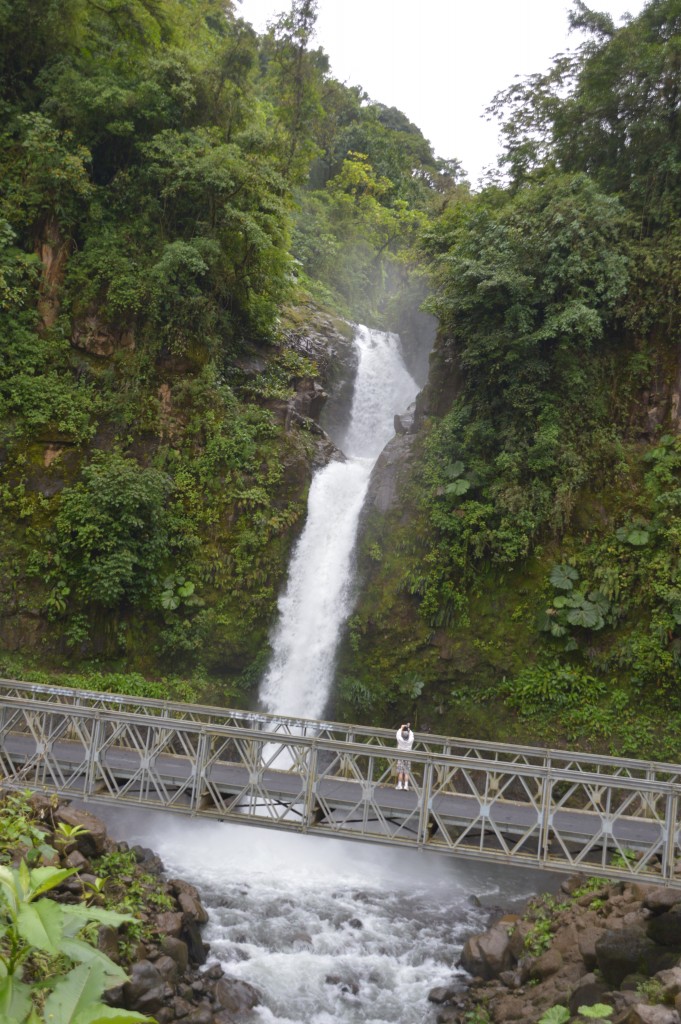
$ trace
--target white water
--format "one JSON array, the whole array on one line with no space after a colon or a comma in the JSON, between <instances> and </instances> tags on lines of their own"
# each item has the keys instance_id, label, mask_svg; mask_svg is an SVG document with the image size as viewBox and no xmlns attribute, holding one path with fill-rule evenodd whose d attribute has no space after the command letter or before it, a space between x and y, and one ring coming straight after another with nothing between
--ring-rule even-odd
<instances>
[{"instance_id":1,"label":"white water","mask_svg":"<svg viewBox=\"0 0 681 1024\"><path fill-rule=\"evenodd\" d=\"M358 524L373 465L394 432L394 414L406 411L419 389L403 363L397 336L359 326L354 337L359 359L350 418L341 438L334 438L346 454L346 462L333 461L316 473L309 492L307 521L291 560L287 587L279 601L279 622L272 640L273 651L271 662L260 689L260 701L265 711L296 717L321 718L331 690L339 633L352 608L351 569Z\"/></svg>"},{"instance_id":2,"label":"white water","mask_svg":"<svg viewBox=\"0 0 681 1024\"><path fill-rule=\"evenodd\" d=\"M473 903L469 894L477 894L487 906L528 898L537 888L530 874L455 861L425 853L400 851L331 839L287 834L257 828L193 819L157 812L104 809L111 836L151 847L160 854L171 877L190 879L199 889L210 919L202 934L211 947L209 963L220 962L227 975L251 983L261 995L262 1003L247 1020L257 1024L434 1024L437 1010L426 998L433 987L464 981L456 963L465 937L484 928L488 912Z\"/></svg>"}]
</instances>

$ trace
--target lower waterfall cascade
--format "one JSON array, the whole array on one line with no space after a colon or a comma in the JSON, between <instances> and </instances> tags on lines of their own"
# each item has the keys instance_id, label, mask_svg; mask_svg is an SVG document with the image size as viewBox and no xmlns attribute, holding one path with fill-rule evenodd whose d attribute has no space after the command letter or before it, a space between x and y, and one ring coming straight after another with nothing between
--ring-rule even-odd
<instances>
[{"instance_id":1,"label":"lower waterfall cascade","mask_svg":"<svg viewBox=\"0 0 681 1024\"><path fill-rule=\"evenodd\" d=\"M427 1000L429 991L438 986L465 985L467 977L457 964L465 938L486 928L491 908L518 909L538 888L532 871L452 860L416 851L400 851L329 838L317 838L199 819L191 821L167 813L106 808L104 816L112 833L157 851L171 877L182 877L195 883L210 918L202 933L211 948L206 968L219 961L226 975L254 986L262 1003L240 1019L255 1024L434 1024L438 1008Z\"/></svg>"}]
</instances>

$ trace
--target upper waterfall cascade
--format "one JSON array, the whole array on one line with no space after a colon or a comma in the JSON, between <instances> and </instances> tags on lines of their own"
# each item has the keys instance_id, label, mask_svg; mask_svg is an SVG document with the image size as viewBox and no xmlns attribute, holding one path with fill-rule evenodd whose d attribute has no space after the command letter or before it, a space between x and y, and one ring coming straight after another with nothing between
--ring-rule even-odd
<instances>
[{"instance_id":1,"label":"upper waterfall cascade","mask_svg":"<svg viewBox=\"0 0 681 1024\"><path fill-rule=\"evenodd\" d=\"M398 335L358 326L355 333L358 363L349 419L335 441L347 457L345 462L333 461L316 473L310 487L306 525L291 558L287 586L279 601L279 620L272 639L273 655L260 689L260 701L265 710L275 714L321 718L332 688L336 649L342 627L352 609L352 558L360 516L372 469L394 431L394 415L408 409L420 389L404 365Z\"/></svg>"}]
</instances>

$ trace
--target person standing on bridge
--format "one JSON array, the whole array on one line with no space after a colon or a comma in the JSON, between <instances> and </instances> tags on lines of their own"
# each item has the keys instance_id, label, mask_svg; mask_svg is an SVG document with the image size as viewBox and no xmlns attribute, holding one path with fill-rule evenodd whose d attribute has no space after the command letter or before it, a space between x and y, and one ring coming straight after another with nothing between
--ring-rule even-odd
<instances>
[{"instance_id":1,"label":"person standing on bridge","mask_svg":"<svg viewBox=\"0 0 681 1024\"><path fill-rule=\"evenodd\" d=\"M414 735L408 722L401 725L396 734L397 747L399 751L409 751L413 748ZM397 773L398 781L396 787L399 790L409 790L409 777L411 762L404 758L398 758L397 763Z\"/></svg>"}]
</instances>

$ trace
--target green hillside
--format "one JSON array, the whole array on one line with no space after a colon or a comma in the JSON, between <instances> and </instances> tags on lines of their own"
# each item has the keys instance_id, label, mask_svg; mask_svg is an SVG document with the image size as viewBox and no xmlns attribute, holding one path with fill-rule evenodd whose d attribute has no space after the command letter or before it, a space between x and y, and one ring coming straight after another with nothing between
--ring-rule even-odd
<instances>
[{"instance_id":1,"label":"green hillside","mask_svg":"<svg viewBox=\"0 0 681 1024\"><path fill-rule=\"evenodd\" d=\"M301 529L311 472L329 453L316 422L351 320L399 332L415 359L425 311L440 322L429 382L420 400L396 506L367 512L360 553L361 591L341 649L335 716L384 724L408 711L420 728L678 759L676 734L681 723L681 370L679 322L681 271L681 0L653 0L623 28L577 1L572 13L577 49L495 99L506 148L500 174L473 193L457 160L441 160L406 116L333 79L325 52L314 48L315 0L298 1L261 37L223 0L14 0L0 4L2 143L0 154L0 503L4 528L0 536L0 672L247 705L268 656L268 636L292 545Z\"/></svg>"}]
</instances>

